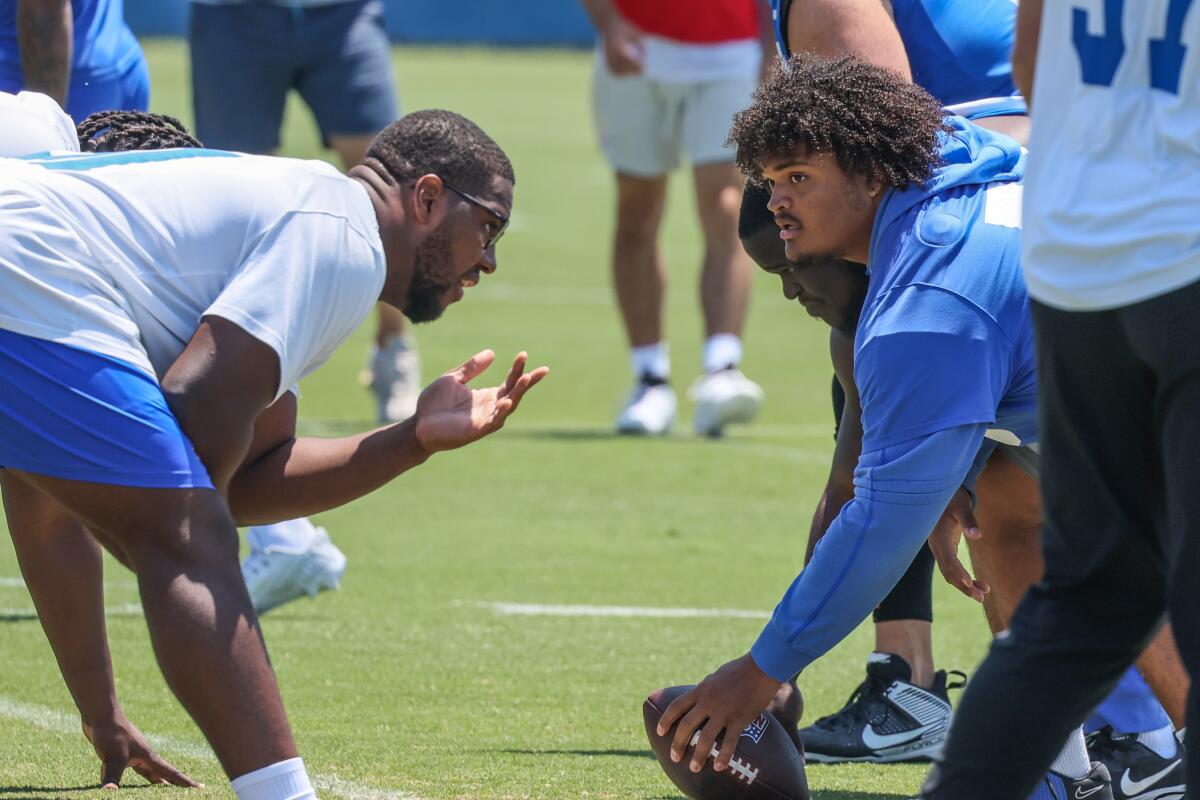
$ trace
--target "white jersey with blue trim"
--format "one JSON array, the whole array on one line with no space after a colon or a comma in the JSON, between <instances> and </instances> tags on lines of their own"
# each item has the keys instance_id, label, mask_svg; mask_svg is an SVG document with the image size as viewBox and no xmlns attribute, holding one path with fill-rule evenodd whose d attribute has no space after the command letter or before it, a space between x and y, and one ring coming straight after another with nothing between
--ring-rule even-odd
<instances>
[{"instance_id":1,"label":"white jersey with blue trim","mask_svg":"<svg viewBox=\"0 0 1200 800\"><path fill-rule=\"evenodd\" d=\"M1023 262L1030 295L1042 303L1066 310L1096 310L1132 304L1179 288L1200 279L1200 1L1183 0L1045 0L1034 89L1033 124L1025 203Z\"/></svg>"},{"instance_id":2,"label":"white jersey with blue trim","mask_svg":"<svg viewBox=\"0 0 1200 800\"><path fill-rule=\"evenodd\" d=\"M160 377L183 350L205 315L226 318L274 350L280 360L280 395L322 363L371 311L382 289L386 268L374 207L364 187L326 163L197 149L164 150L0 160L0 328L114 357Z\"/></svg>"}]
</instances>

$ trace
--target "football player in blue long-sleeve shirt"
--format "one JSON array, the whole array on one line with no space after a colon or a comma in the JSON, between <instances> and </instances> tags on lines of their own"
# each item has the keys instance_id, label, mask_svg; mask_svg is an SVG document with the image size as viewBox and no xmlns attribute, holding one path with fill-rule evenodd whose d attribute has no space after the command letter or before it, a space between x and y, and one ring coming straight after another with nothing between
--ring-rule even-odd
<instances>
[{"instance_id":1,"label":"football player in blue long-sleeve shirt","mask_svg":"<svg viewBox=\"0 0 1200 800\"><path fill-rule=\"evenodd\" d=\"M791 260L841 258L866 264L872 273L855 343L855 379L862 397L864 437L854 499L844 508L814 553L810 566L791 587L751 653L725 667L667 710L661 729L684 716L675 739L678 755L696 727L708 719L696 752L705 753L721 728L738 728L766 705L779 685L829 649L860 622L900 576L967 475L989 428L1024 442L1036 438L1035 385L1028 314L1017 255L1021 154L1016 143L944 114L935 98L892 74L847 58L838 61L802 60L764 86L754 106L738 118L733 135L744 170L773 184L772 206ZM717 763L726 764L736 737L727 737Z\"/></svg>"}]
</instances>

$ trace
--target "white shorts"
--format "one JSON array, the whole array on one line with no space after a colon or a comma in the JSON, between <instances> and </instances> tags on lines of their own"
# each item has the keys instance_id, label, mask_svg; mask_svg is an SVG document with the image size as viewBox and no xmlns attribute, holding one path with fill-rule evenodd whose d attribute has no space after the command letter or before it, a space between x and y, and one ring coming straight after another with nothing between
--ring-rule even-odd
<instances>
[{"instance_id":1,"label":"white shorts","mask_svg":"<svg viewBox=\"0 0 1200 800\"><path fill-rule=\"evenodd\" d=\"M613 76L602 56L596 59L593 89L594 111L602 153L616 173L638 177L653 177L667 174L679 166L682 153L693 166L715 163L732 163L735 151L724 146L733 116L748 106L758 81L757 69L743 77L717 79L697 82L665 82L638 76Z\"/></svg>"}]
</instances>

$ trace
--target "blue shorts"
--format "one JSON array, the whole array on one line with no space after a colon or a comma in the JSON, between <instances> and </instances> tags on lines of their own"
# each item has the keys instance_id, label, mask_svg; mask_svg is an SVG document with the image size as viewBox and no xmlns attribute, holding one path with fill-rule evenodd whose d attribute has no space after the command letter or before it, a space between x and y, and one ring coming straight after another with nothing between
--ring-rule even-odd
<instances>
[{"instance_id":1,"label":"blue shorts","mask_svg":"<svg viewBox=\"0 0 1200 800\"><path fill-rule=\"evenodd\" d=\"M149 108L150 78L145 57L139 52L136 58L121 73L100 78L80 73L73 73L68 89L66 112L78 124L91 114L99 111L118 110L130 110L145 111ZM24 88L23 78L0 76L0 92L17 93Z\"/></svg>"},{"instance_id":2,"label":"blue shorts","mask_svg":"<svg viewBox=\"0 0 1200 800\"><path fill-rule=\"evenodd\" d=\"M159 385L149 376L129 363L79 348L0 330L0 466L53 477L105 484L154 488L213 488L207 471L167 404Z\"/></svg>"},{"instance_id":3,"label":"blue shorts","mask_svg":"<svg viewBox=\"0 0 1200 800\"><path fill-rule=\"evenodd\" d=\"M189 34L197 138L210 148L265 154L278 148L286 97L290 89L296 89L314 114L325 144L330 137L375 135L398 117L399 112L392 72L390 41L384 27L381 0L350 0L310 8L263 2L220 4L192 3Z\"/></svg>"}]
</instances>

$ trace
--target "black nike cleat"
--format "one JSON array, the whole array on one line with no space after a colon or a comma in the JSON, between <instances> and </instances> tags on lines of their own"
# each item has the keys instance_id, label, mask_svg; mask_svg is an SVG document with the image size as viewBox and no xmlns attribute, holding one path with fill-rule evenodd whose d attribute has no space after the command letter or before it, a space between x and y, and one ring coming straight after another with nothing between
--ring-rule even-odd
<instances>
[{"instance_id":1,"label":"black nike cleat","mask_svg":"<svg viewBox=\"0 0 1200 800\"><path fill-rule=\"evenodd\" d=\"M1093 760L1089 773L1082 778L1072 779L1054 772L1049 772L1028 800L1114 800L1113 788L1108 770L1102 763Z\"/></svg>"},{"instance_id":2,"label":"black nike cleat","mask_svg":"<svg viewBox=\"0 0 1200 800\"><path fill-rule=\"evenodd\" d=\"M1185 770L1182 746L1171 758L1164 758L1138 741L1136 735L1115 734L1110 726L1087 735L1086 739L1090 757L1106 766L1112 778L1112 793L1115 800L1179 800L1184 797L1186 788Z\"/></svg>"},{"instance_id":3,"label":"black nike cleat","mask_svg":"<svg viewBox=\"0 0 1200 800\"><path fill-rule=\"evenodd\" d=\"M947 736L951 715L947 689L962 687L962 681L947 687L947 672L937 671L932 689L926 690L911 683L911 668L897 655L874 653L868 659L866 680L856 689L844 707L834 714L818 719L814 724L799 731L807 761L820 763L929 761L939 753ZM961 672L950 673L965 679Z\"/></svg>"}]
</instances>

